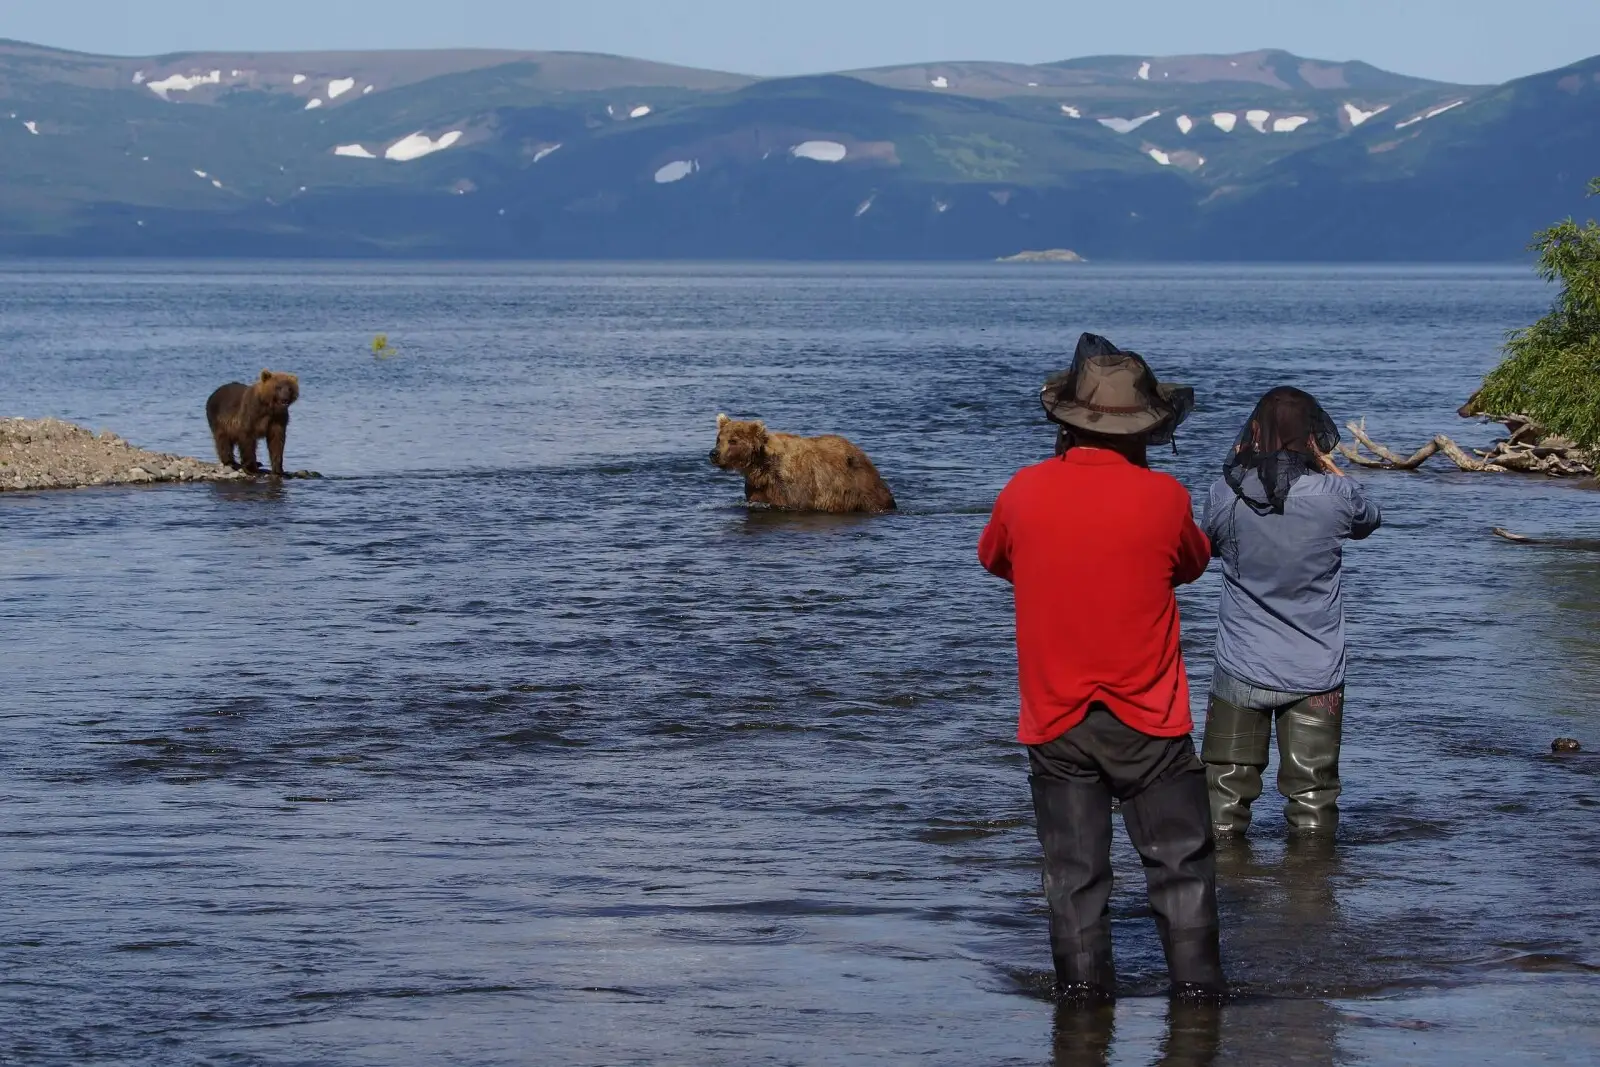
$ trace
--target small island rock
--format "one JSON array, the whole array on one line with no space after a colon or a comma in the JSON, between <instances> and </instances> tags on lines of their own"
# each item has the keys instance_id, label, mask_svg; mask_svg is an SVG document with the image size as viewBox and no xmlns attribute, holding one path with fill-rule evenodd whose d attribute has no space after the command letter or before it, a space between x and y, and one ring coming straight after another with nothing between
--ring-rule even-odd
<instances>
[{"instance_id":1,"label":"small island rock","mask_svg":"<svg viewBox=\"0 0 1600 1067\"><path fill-rule=\"evenodd\" d=\"M995 262L1010 263L1084 263L1088 260L1071 249L1048 249L1046 250L1026 250L1010 256L999 257Z\"/></svg>"}]
</instances>

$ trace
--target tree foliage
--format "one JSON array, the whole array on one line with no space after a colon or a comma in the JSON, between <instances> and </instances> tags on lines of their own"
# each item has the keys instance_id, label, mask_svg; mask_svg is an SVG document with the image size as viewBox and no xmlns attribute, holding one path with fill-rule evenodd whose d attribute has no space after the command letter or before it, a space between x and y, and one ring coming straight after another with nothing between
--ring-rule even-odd
<instances>
[{"instance_id":1,"label":"tree foliage","mask_svg":"<svg viewBox=\"0 0 1600 1067\"><path fill-rule=\"evenodd\" d=\"M1589 448L1600 448L1600 226L1592 219L1581 225L1569 218L1537 234L1529 249L1538 252L1538 271L1545 280L1560 283L1561 291L1549 313L1527 328L1511 332L1506 343L1507 358L1487 376L1476 403L1480 410L1503 415L1526 414L1550 430ZM1600 196L1600 177L1590 181L1589 196Z\"/></svg>"}]
</instances>

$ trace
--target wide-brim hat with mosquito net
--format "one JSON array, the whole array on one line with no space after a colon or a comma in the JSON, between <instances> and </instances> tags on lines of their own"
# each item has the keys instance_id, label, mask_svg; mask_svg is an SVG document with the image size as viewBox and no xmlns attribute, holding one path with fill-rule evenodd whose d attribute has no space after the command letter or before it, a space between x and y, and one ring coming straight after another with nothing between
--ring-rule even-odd
<instances>
[{"instance_id":1,"label":"wide-brim hat with mosquito net","mask_svg":"<svg viewBox=\"0 0 1600 1067\"><path fill-rule=\"evenodd\" d=\"M1094 436L1140 438L1153 445L1171 442L1174 431L1194 409L1193 387L1160 382L1140 354L1121 349L1103 336L1085 333L1079 339L1070 369L1048 378L1039 395L1048 419L1069 430Z\"/></svg>"}]
</instances>

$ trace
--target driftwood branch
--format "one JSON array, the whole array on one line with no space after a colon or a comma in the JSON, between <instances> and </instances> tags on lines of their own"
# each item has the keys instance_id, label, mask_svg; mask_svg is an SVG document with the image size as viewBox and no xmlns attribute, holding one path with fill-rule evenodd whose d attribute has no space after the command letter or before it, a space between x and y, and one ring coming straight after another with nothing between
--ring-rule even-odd
<instances>
[{"instance_id":1,"label":"driftwood branch","mask_svg":"<svg viewBox=\"0 0 1600 1067\"><path fill-rule=\"evenodd\" d=\"M1340 452L1354 462L1366 467L1384 469L1415 470L1435 454L1442 453L1461 470L1475 472L1491 472L1512 469L1501 465L1501 457L1495 453L1489 454L1482 460L1471 457L1447 435L1440 434L1424 444L1408 457L1403 457L1366 434L1364 421L1360 424L1352 422L1347 425L1358 446L1339 445ZM1358 445L1363 446L1376 455L1378 459L1371 459L1361 454Z\"/></svg>"},{"instance_id":2,"label":"driftwood branch","mask_svg":"<svg viewBox=\"0 0 1600 1067\"><path fill-rule=\"evenodd\" d=\"M1487 461L1487 459L1479 460L1471 457L1446 435L1441 434L1436 436L1435 441L1443 453L1463 471L1489 471L1496 469L1496 464Z\"/></svg>"},{"instance_id":3,"label":"driftwood branch","mask_svg":"<svg viewBox=\"0 0 1600 1067\"><path fill-rule=\"evenodd\" d=\"M1543 474L1553 477L1590 476L1595 473L1593 458L1584 454L1572 441L1550 434L1523 416L1505 419L1511 436L1496 442L1489 450L1477 450L1476 458L1443 434L1439 434L1408 456L1402 456L1367 435L1364 420L1346 424L1357 444L1338 446L1340 453L1353 462L1367 468L1415 470L1436 453L1441 453L1461 470L1472 472L1518 472ZM1370 458L1360 452L1363 446L1377 458Z\"/></svg>"},{"instance_id":4,"label":"driftwood branch","mask_svg":"<svg viewBox=\"0 0 1600 1067\"><path fill-rule=\"evenodd\" d=\"M1378 456L1391 468L1408 470L1417 468L1440 448L1437 438L1426 443L1414 452L1410 457L1402 458L1387 447L1374 441L1365 433L1364 424L1348 423L1347 427L1359 443Z\"/></svg>"},{"instance_id":5,"label":"driftwood branch","mask_svg":"<svg viewBox=\"0 0 1600 1067\"><path fill-rule=\"evenodd\" d=\"M1365 456L1355 447L1341 442L1335 447L1345 458L1358 465L1370 468L1387 469L1390 465L1385 461Z\"/></svg>"}]
</instances>

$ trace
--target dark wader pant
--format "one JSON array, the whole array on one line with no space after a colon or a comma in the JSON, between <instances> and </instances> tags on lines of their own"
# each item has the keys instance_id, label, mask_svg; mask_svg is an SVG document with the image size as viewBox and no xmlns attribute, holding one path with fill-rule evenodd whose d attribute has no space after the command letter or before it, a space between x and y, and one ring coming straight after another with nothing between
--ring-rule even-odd
<instances>
[{"instance_id":1,"label":"dark wader pant","mask_svg":"<svg viewBox=\"0 0 1600 1067\"><path fill-rule=\"evenodd\" d=\"M1141 857L1149 895L1174 987L1222 988L1213 837L1207 810L1205 777L1190 737L1158 738L1137 732L1096 702L1082 722L1051 742L1029 747L1030 777L1038 833L1044 856L1043 886L1050 910L1051 945L1058 979L1065 991L1076 994L1111 994L1115 985L1110 923L1112 800L1119 799L1128 836Z\"/></svg>"},{"instance_id":2,"label":"dark wader pant","mask_svg":"<svg viewBox=\"0 0 1600 1067\"><path fill-rule=\"evenodd\" d=\"M1214 675L1202 749L1207 778L1212 822L1218 833L1244 833L1251 821L1250 804L1260 796L1274 720L1279 754L1278 789L1286 801L1284 813L1291 830L1333 832L1338 822L1337 800L1341 790L1338 767L1342 727L1343 687L1317 694L1288 693L1251 686L1217 670Z\"/></svg>"}]
</instances>

